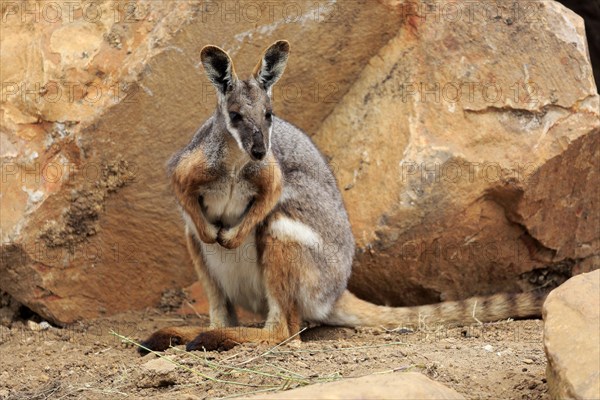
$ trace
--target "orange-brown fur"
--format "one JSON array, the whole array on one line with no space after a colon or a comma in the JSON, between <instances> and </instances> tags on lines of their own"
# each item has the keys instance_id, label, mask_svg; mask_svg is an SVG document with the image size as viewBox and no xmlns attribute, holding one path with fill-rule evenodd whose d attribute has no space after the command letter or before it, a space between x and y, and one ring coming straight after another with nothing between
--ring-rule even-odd
<instances>
[{"instance_id":1,"label":"orange-brown fur","mask_svg":"<svg viewBox=\"0 0 600 400\"><path fill-rule=\"evenodd\" d=\"M266 233L258 245L264 248L270 248L269 252L263 252L262 264L264 268L264 279L271 291L272 296L276 298L277 302L281 307L281 311L277 317L262 328L231 327L227 328L219 328L200 334L198 338L187 346L188 350L204 349L208 350L227 349L236 344L251 342L260 342L272 344L280 343L299 331L302 322L297 310L295 299L291 294L295 291L289 286L299 279L303 271L300 265L288 263L289 257L286 253L289 246L281 242Z\"/></svg>"},{"instance_id":2,"label":"orange-brown fur","mask_svg":"<svg viewBox=\"0 0 600 400\"><path fill-rule=\"evenodd\" d=\"M237 228L237 235L231 240L226 240L219 243L226 248L235 248L239 246L254 227L259 223L263 221L268 214L272 211L280 197L282 189L281 176L281 171L272 155L267 158L266 167L261 169L259 173L251 180L258 189L258 194L254 203L248 211L246 215Z\"/></svg>"},{"instance_id":3,"label":"orange-brown fur","mask_svg":"<svg viewBox=\"0 0 600 400\"><path fill-rule=\"evenodd\" d=\"M215 176L209 172L205 162L205 156L202 149L200 148L185 157L175 170L172 176L172 186L179 202L184 209L190 216L194 223L202 241L206 243L214 243L217 239L210 236L207 231L207 222L197 205L197 194L194 189L215 179Z\"/></svg>"}]
</instances>

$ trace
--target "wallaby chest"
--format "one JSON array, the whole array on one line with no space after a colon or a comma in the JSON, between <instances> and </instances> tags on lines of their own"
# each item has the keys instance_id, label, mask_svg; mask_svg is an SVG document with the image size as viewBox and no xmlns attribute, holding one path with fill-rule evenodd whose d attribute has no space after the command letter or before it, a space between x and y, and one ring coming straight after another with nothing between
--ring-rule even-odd
<instances>
[{"instance_id":1,"label":"wallaby chest","mask_svg":"<svg viewBox=\"0 0 600 400\"><path fill-rule=\"evenodd\" d=\"M252 175L252 171L248 168L242 165L229 165L224 163L215 169L215 179L201 188L200 193L199 201L201 209L208 221L217 226L230 227L237 225L251 204L257 193L257 189L250 179Z\"/></svg>"}]
</instances>

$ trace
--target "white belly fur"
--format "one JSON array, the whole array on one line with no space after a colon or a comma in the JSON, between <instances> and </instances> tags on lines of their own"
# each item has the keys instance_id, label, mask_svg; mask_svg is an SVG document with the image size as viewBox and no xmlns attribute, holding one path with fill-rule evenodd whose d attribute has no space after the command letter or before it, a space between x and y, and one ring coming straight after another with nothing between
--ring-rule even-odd
<instances>
[{"instance_id":1,"label":"white belly fur","mask_svg":"<svg viewBox=\"0 0 600 400\"><path fill-rule=\"evenodd\" d=\"M266 294L261 271L258 261L255 239L255 232L253 231L239 248L229 250L217 244L209 244L201 243L203 255L211 275L219 284L232 303L257 313L265 315L267 311Z\"/></svg>"}]
</instances>

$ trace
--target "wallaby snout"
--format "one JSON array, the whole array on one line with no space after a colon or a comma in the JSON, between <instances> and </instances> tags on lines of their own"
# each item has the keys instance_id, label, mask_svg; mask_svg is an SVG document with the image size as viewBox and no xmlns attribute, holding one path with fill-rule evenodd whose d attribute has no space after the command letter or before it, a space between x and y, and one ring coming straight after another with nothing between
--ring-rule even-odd
<instances>
[{"instance_id":1,"label":"wallaby snout","mask_svg":"<svg viewBox=\"0 0 600 400\"><path fill-rule=\"evenodd\" d=\"M251 151L252 158L256 160L257 161L261 161L264 157L266 154L266 149L262 148L253 148Z\"/></svg>"},{"instance_id":2,"label":"wallaby snout","mask_svg":"<svg viewBox=\"0 0 600 400\"><path fill-rule=\"evenodd\" d=\"M238 111L230 111L227 115L223 115L228 132L234 138L237 143L239 148L247 154L253 161L261 161L269 151L270 147L270 134L272 122L271 119L267 119L262 111L264 107L270 107L270 102L264 93L260 93L263 90L248 83L248 87L240 89L236 95L232 95L227 101L230 110L234 109ZM254 101L249 101L248 98L254 98ZM243 82L241 86L245 86Z\"/></svg>"},{"instance_id":3,"label":"wallaby snout","mask_svg":"<svg viewBox=\"0 0 600 400\"><path fill-rule=\"evenodd\" d=\"M261 131L256 130L253 135L253 143L250 149L250 156L256 161L261 161L265 156L268 150L268 149L265 145Z\"/></svg>"}]
</instances>

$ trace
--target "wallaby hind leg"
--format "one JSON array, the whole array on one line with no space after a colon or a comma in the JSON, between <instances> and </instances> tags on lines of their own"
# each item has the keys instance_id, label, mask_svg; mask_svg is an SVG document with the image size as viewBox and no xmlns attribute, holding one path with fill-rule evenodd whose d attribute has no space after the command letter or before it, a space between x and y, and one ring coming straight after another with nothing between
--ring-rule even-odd
<instances>
[{"instance_id":1,"label":"wallaby hind leg","mask_svg":"<svg viewBox=\"0 0 600 400\"><path fill-rule=\"evenodd\" d=\"M213 328L218 328L229 327L238 325L238 321L234 306L227 300L226 296L221 288L218 284L212 277L206 267L201 257L200 247L198 242L186 227L186 232L187 246L199 279L203 285L204 291L208 298L209 304L210 326Z\"/></svg>"},{"instance_id":2,"label":"wallaby hind leg","mask_svg":"<svg viewBox=\"0 0 600 400\"><path fill-rule=\"evenodd\" d=\"M166 350L170 347L188 343L191 341L201 333L210 329L209 327L191 326L183 326L181 327L170 327L161 329L155 332L149 337L141 343L141 347L138 348L138 352L142 355L149 353L149 351L162 351Z\"/></svg>"},{"instance_id":3,"label":"wallaby hind leg","mask_svg":"<svg viewBox=\"0 0 600 400\"><path fill-rule=\"evenodd\" d=\"M234 306L227 300L225 295L218 285L210 275L201 259L199 245L197 241L190 232L186 229L187 246L193 262L197 274L203 285L204 289L209 301L210 323L210 327L193 326L173 327L164 328L155 332L141 344L144 348L139 348L140 354L147 354L148 350L159 351L163 351L172 346L189 343L201 333L216 328L224 328L234 326L238 324Z\"/></svg>"},{"instance_id":4,"label":"wallaby hind leg","mask_svg":"<svg viewBox=\"0 0 600 400\"><path fill-rule=\"evenodd\" d=\"M279 240L269 233L268 228L259 229L257 233L257 248L263 271L263 278L265 282L267 301L269 309L268 316L264 328L250 328L242 327L218 329L203 332L187 345L187 350L228 350L238 344L249 342L258 342L276 344L285 340L299 331L302 320L297 303L297 293L300 281L304 272L296 257L291 255L290 251L296 252L299 247L297 244Z\"/></svg>"}]
</instances>

